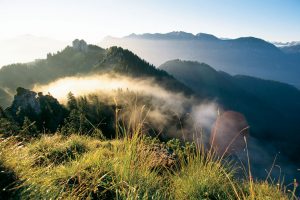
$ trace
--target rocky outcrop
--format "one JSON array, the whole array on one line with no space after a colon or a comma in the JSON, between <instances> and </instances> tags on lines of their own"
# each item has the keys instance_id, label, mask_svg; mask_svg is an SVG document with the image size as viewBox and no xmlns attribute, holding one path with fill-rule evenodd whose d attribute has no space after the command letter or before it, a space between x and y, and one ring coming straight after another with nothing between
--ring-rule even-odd
<instances>
[{"instance_id":1,"label":"rocky outcrop","mask_svg":"<svg viewBox=\"0 0 300 200\"><path fill-rule=\"evenodd\" d=\"M35 121L37 126L39 129L46 128L51 132L56 131L57 127L62 123L64 118L65 118L66 112L65 108L52 96L50 94L44 95L41 93L37 93L33 91L19 87L17 89L17 93L14 97L13 104L4 111L9 114L8 115L20 125L22 125L26 116L31 121Z\"/></svg>"},{"instance_id":2,"label":"rocky outcrop","mask_svg":"<svg viewBox=\"0 0 300 200\"><path fill-rule=\"evenodd\" d=\"M16 89L17 93L14 97L14 99L11 107L11 111L15 113L19 110L22 109L22 110L30 108L31 109L37 114L39 114L41 111L40 104L37 98L37 93L21 87L20 87Z\"/></svg>"},{"instance_id":3,"label":"rocky outcrop","mask_svg":"<svg viewBox=\"0 0 300 200\"><path fill-rule=\"evenodd\" d=\"M86 52L88 51L88 47L87 43L83 40L81 40L75 39L72 43L72 47L76 50L80 51L81 52Z\"/></svg>"}]
</instances>

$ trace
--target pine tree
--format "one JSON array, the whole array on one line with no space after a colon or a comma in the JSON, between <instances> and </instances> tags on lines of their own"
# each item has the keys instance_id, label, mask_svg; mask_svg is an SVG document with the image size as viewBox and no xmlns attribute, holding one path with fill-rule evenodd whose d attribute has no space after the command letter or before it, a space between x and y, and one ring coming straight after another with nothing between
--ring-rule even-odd
<instances>
[{"instance_id":1,"label":"pine tree","mask_svg":"<svg viewBox=\"0 0 300 200\"><path fill-rule=\"evenodd\" d=\"M65 119L64 123L65 125L61 128L61 132L65 135L69 135L71 134L78 133L80 128L80 117L79 119L80 114L78 110L74 109L70 112L69 116Z\"/></svg>"},{"instance_id":2,"label":"pine tree","mask_svg":"<svg viewBox=\"0 0 300 200\"><path fill-rule=\"evenodd\" d=\"M68 99L67 104L67 106L70 111L74 110L72 109L77 109L77 101L73 93L71 92L69 92L67 96L67 101Z\"/></svg>"}]
</instances>

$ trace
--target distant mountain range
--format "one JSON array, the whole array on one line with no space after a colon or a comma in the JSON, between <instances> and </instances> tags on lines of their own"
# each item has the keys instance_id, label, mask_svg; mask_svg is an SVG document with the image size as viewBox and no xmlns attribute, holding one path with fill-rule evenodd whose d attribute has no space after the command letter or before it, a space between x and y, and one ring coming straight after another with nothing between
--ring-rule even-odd
<instances>
[{"instance_id":1,"label":"distant mountain range","mask_svg":"<svg viewBox=\"0 0 300 200\"><path fill-rule=\"evenodd\" d=\"M290 42L272 42L275 46L280 47L289 47L293 46L300 45L300 41L294 41Z\"/></svg>"},{"instance_id":2,"label":"distant mountain range","mask_svg":"<svg viewBox=\"0 0 300 200\"><path fill-rule=\"evenodd\" d=\"M99 45L106 47L117 45L129 49L138 55L157 66L169 60L175 59L192 60L206 63L214 67L218 70L224 71L233 75L237 74L248 75L271 80L275 80L291 84L300 87L300 54L296 53L298 47L294 45L281 47L280 48L271 43L258 38L250 37L243 37L235 39L220 39L215 36L209 34L201 33L194 35L190 33L182 32L172 32L164 34L159 33L153 34L148 33L139 35L134 34L121 38L106 37Z\"/></svg>"}]
</instances>

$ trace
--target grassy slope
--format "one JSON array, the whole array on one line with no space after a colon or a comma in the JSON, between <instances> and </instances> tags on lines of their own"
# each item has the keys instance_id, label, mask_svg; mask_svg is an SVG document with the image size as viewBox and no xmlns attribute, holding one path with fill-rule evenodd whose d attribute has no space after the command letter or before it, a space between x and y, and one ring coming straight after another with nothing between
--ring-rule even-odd
<instances>
[{"instance_id":1,"label":"grassy slope","mask_svg":"<svg viewBox=\"0 0 300 200\"><path fill-rule=\"evenodd\" d=\"M26 143L20 142L15 138L2 139L0 143L0 163L5 169L0 173L4 173L9 170L15 174L13 184L8 186L11 191L5 195L12 195L26 199L55 199L59 197L63 199L190 199L293 199L292 192L288 193L283 192L283 187L265 182L239 181L233 177L235 169L229 164L216 158L212 151L206 152L200 148L193 152L193 145L186 145L184 149L175 141L165 144L153 139L141 137L138 130L137 133L120 139L105 141L85 136L73 135L67 137L57 134L50 136L44 136ZM162 149L171 149L177 161L167 165L164 161L166 155ZM160 151L154 150L158 144ZM6 194L1 191L0 196Z\"/></svg>"}]
</instances>

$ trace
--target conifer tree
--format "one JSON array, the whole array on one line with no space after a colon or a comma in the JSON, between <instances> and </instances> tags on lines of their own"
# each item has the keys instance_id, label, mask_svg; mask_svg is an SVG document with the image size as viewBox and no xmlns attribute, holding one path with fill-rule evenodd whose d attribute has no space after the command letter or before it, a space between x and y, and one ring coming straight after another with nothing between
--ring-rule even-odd
<instances>
[{"instance_id":1,"label":"conifer tree","mask_svg":"<svg viewBox=\"0 0 300 200\"><path fill-rule=\"evenodd\" d=\"M69 92L67 96L67 101L68 99L67 103L67 107L70 111L74 109L77 109L77 101L73 93L71 92Z\"/></svg>"}]
</instances>

